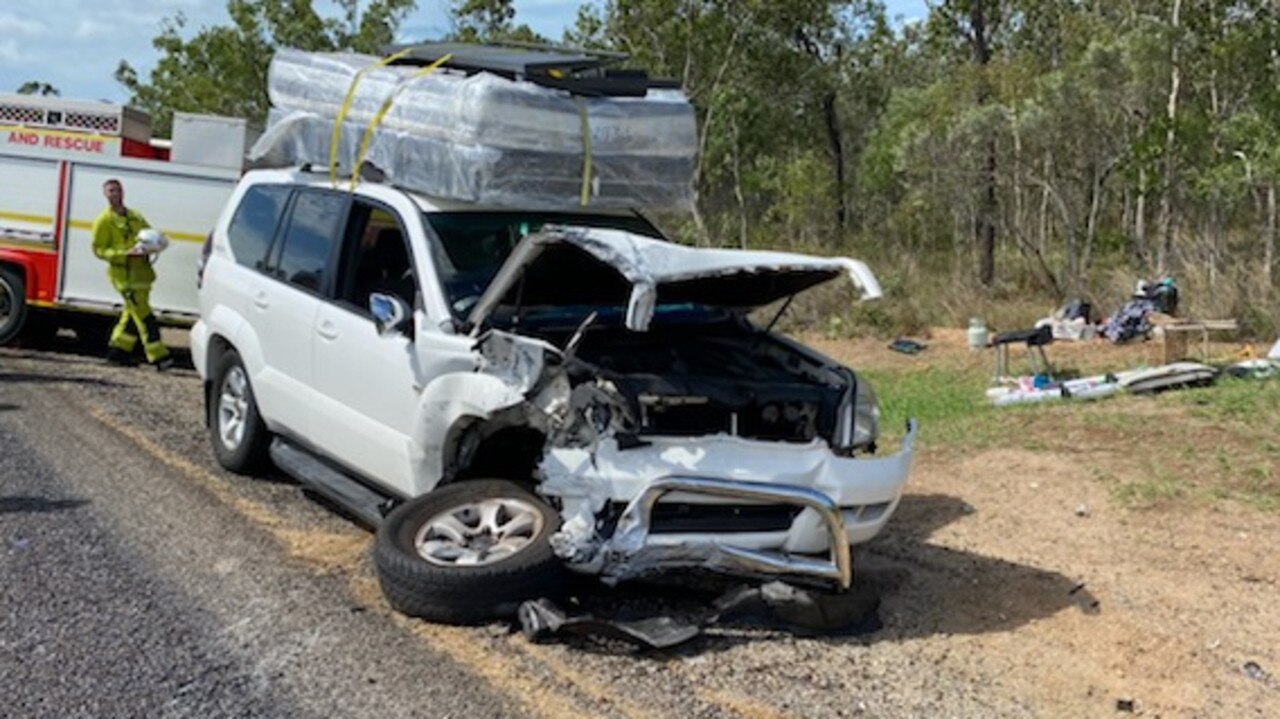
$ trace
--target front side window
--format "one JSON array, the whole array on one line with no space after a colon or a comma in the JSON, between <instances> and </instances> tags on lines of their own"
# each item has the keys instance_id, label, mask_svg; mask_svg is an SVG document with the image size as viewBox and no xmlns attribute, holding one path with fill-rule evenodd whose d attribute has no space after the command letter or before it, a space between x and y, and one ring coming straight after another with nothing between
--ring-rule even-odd
<instances>
[{"instance_id":1,"label":"front side window","mask_svg":"<svg viewBox=\"0 0 1280 719\"><path fill-rule=\"evenodd\" d=\"M277 268L278 276L290 283L313 292L323 292L328 280L327 271L334 246L338 239L340 223L343 219L348 200L344 193L304 190L297 195L284 237Z\"/></svg>"},{"instance_id":2,"label":"front side window","mask_svg":"<svg viewBox=\"0 0 1280 719\"><path fill-rule=\"evenodd\" d=\"M244 266L261 269L287 203L290 187L282 185L254 185L245 192L228 229L228 240L236 262Z\"/></svg>"},{"instance_id":3,"label":"front side window","mask_svg":"<svg viewBox=\"0 0 1280 719\"><path fill-rule=\"evenodd\" d=\"M464 318L494 278L508 256L521 239L548 224L569 225L622 230L647 237L661 238L661 233L643 217L636 215L617 216L555 212L432 212L423 215L438 240L432 244L433 255L448 302L456 318Z\"/></svg>"},{"instance_id":4,"label":"front side window","mask_svg":"<svg viewBox=\"0 0 1280 719\"><path fill-rule=\"evenodd\" d=\"M365 314L369 313L369 298L372 293L391 294L413 307L416 299L416 282L406 237L396 215L388 209L357 198L353 202L346 228L344 258L336 294L338 300Z\"/></svg>"}]
</instances>

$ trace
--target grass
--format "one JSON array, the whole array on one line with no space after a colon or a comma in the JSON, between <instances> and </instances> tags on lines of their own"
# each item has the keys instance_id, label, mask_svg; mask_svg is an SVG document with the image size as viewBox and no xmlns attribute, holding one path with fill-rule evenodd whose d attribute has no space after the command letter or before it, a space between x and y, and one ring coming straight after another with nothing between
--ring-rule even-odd
<instances>
[{"instance_id":1,"label":"grass","mask_svg":"<svg viewBox=\"0 0 1280 719\"><path fill-rule=\"evenodd\" d=\"M1093 479L1110 486L1113 501L1135 510L1152 510L1175 505L1216 506L1227 501L1267 512L1280 512L1280 378L1262 381L1225 379L1213 387L1164 393L1153 397L1120 396L1096 402L1067 401L994 408L984 398L988 375L978 363L915 362L861 367L859 371L872 381L881 402L885 446L897 441L909 416L921 421L921 447L971 452L996 447L1060 455L1073 461L1088 461Z\"/></svg>"},{"instance_id":2,"label":"grass","mask_svg":"<svg viewBox=\"0 0 1280 719\"><path fill-rule=\"evenodd\" d=\"M1186 480L1175 474L1157 474L1157 475L1119 484L1112 492L1114 498L1120 503L1133 508L1151 508L1192 494L1193 490Z\"/></svg>"},{"instance_id":3,"label":"grass","mask_svg":"<svg viewBox=\"0 0 1280 719\"><path fill-rule=\"evenodd\" d=\"M930 446L964 443L971 446L987 446L1001 433L1004 422L984 399L985 381L967 374L930 367L898 369L877 368L862 371L876 389L882 412L881 424L887 441L896 441L909 418L916 418L921 424L921 443Z\"/></svg>"},{"instance_id":4,"label":"grass","mask_svg":"<svg viewBox=\"0 0 1280 719\"><path fill-rule=\"evenodd\" d=\"M1273 443L1280 431L1280 382L1228 379L1221 380L1217 386L1189 391L1171 397L1184 406L1189 406L1192 416L1212 422L1228 423L1246 430L1252 427L1265 428Z\"/></svg>"}]
</instances>

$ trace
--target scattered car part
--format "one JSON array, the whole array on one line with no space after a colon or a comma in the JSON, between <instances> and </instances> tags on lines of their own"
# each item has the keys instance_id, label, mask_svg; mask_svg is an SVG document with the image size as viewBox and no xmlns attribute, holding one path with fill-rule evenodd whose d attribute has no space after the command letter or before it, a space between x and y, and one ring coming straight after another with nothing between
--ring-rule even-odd
<instances>
[{"instance_id":1,"label":"scattered car part","mask_svg":"<svg viewBox=\"0 0 1280 719\"><path fill-rule=\"evenodd\" d=\"M927 345L909 338L897 338L887 346L889 349L896 352L909 355L915 355L920 353L926 349Z\"/></svg>"},{"instance_id":2,"label":"scattered car part","mask_svg":"<svg viewBox=\"0 0 1280 719\"><path fill-rule=\"evenodd\" d=\"M1126 391L1136 394L1146 394L1179 388L1207 386L1214 383L1218 376L1218 370L1210 366L1194 362L1177 362L1150 368L1117 373L1119 384Z\"/></svg>"},{"instance_id":3,"label":"scattered car part","mask_svg":"<svg viewBox=\"0 0 1280 719\"><path fill-rule=\"evenodd\" d=\"M672 617L660 616L637 620L609 620L597 618L589 614L569 615L553 602L546 598L524 602L519 606L518 616L523 634L531 641L540 642L562 633L583 636L592 636L623 641L636 646L654 649L664 649L681 644L699 635L701 630L701 624L682 623Z\"/></svg>"},{"instance_id":4,"label":"scattered car part","mask_svg":"<svg viewBox=\"0 0 1280 719\"><path fill-rule=\"evenodd\" d=\"M827 633L853 630L860 634L881 628L878 617L879 595L872 586L862 585L852 591L828 592L801 587L780 581L772 581L756 587L742 585L729 589L712 602L708 610L681 618L664 614L637 619L614 619L599 617L589 613L570 614L548 599L527 601L520 605L518 616L522 632L530 641L541 642L557 636L571 635L619 640L645 649L666 649L693 639L706 627L721 621L747 614L763 614L793 631L804 633Z\"/></svg>"}]
</instances>

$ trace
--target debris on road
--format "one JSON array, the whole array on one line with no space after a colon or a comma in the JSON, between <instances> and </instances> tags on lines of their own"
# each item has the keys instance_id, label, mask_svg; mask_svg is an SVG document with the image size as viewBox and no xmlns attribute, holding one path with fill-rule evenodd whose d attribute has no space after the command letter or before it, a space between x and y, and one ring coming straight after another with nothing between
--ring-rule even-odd
<instances>
[{"instance_id":1,"label":"debris on road","mask_svg":"<svg viewBox=\"0 0 1280 719\"><path fill-rule=\"evenodd\" d=\"M878 616L879 594L865 584L856 585L852 591L836 593L814 590L774 580L758 587L737 586L720 595L705 611L678 617L675 613L632 618L613 618L597 616L588 612L571 614L547 598L523 602L517 612L522 632L530 641L539 642L565 635L614 640L644 649L666 649L686 642L698 636L704 628L733 617L763 618L799 634L827 633L866 634L882 627Z\"/></svg>"},{"instance_id":2,"label":"debris on road","mask_svg":"<svg viewBox=\"0 0 1280 719\"><path fill-rule=\"evenodd\" d=\"M927 349L927 345L918 341L907 338L897 338L887 346L890 350L904 354L911 355L916 355Z\"/></svg>"}]
</instances>

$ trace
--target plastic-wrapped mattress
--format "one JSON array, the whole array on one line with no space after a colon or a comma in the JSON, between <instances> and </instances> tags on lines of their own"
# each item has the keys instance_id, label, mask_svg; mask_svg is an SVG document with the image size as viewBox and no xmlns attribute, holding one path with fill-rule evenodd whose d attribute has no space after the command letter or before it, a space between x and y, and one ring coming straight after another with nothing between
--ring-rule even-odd
<instances>
[{"instance_id":1,"label":"plastic-wrapped mattress","mask_svg":"<svg viewBox=\"0 0 1280 719\"><path fill-rule=\"evenodd\" d=\"M694 201L692 182L697 149L696 126L692 107L678 90L651 90L644 98L586 98L525 82L517 82L482 72L470 76L444 69L410 80L418 67L380 67L364 72L344 119L337 164L344 175L353 169L361 136L388 96L402 88L373 135L366 161L380 169L391 183L428 194L484 204L554 209L581 207L588 151L590 174L585 183L587 206L685 211ZM311 53L282 49L271 62L267 88L273 105L267 129L250 154L257 165L329 164L332 128L356 73L377 63L377 58L349 53Z\"/></svg>"}]
</instances>

